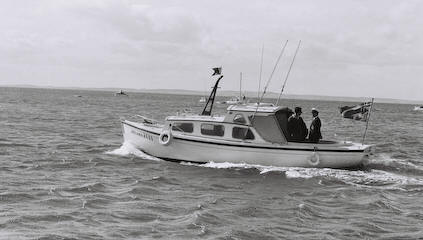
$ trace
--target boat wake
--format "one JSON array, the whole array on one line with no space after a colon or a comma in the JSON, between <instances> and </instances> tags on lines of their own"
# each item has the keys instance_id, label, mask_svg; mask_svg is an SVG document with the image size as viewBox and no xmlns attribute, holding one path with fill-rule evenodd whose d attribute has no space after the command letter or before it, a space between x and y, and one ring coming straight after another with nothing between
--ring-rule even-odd
<instances>
[{"instance_id":1,"label":"boat wake","mask_svg":"<svg viewBox=\"0 0 423 240\"><path fill-rule=\"evenodd\" d=\"M329 184L332 182L342 182L349 185L354 185L358 187L378 187L386 189L401 190L411 190L417 186L423 186L423 178L418 176L402 175L403 171L391 171L391 168L386 169L382 167L373 169L373 168L368 166L375 166L375 162L382 162L377 164L383 166L396 161L383 155L373 161L362 170L348 170L342 169L320 168L283 167L266 166L238 163L219 163L211 162L200 165L198 164L182 163L188 165L195 165L202 167L220 169L227 169L231 168L239 170L256 168L261 174L266 174L271 172L282 173L288 178L293 179L305 179L318 178L320 184ZM419 171L418 167L410 163L405 165L409 168L413 166L417 167L414 171ZM394 164L402 164L397 162Z\"/></svg>"},{"instance_id":2,"label":"boat wake","mask_svg":"<svg viewBox=\"0 0 423 240\"><path fill-rule=\"evenodd\" d=\"M200 164L185 162L181 162L182 165L186 165L218 169L233 169L237 170L250 169L257 169L260 174L277 173L281 173L290 179L305 179L318 178L320 184L330 184L330 182L341 182L359 187L378 187L386 189L409 190L417 186L423 186L423 168L408 162L403 162L400 160L392 158L387 155L381 154L372 159L362 170L351 170L324 168L279 167L240 163L234 163L226 162L222 163L210 162L204 164ZM128 142L124 142L120 148L105 153L107 154L125 156L133 155L148 160L160 161L160 159L147 154L139 150ZM415 173L411 175L403 175L403 173L411 173Z\"/></svg>"},{"instance_id":3,"label":"boat wake","mask_svg":"<svg viewBox=\"0 0 423 240\"><path fill-rule=\"evenodd\" d=\"M390 156L387 154L380 154L370 161L369 162L368 167L372 169L378 169L383 170L396 171L405 172L410 174L423 176L423 167L418 165L417 164L421 161L418 159L413 159L412 157L402 158L394 157Z\"/></svg>"},{"instance_id":4,"label":"boat wake","mask_svg":"<svg viewBox=\"0 0 423 240\"><path fill-rule=\"evenodd\" d=\"M134 156L149 160L160 161L162 161L160 159L147 154L141 151L128 142L124 142L120 148L113 150L105 152L107 154L121 156L125 156L134 155Z\"/></svg>"}]
</instances>

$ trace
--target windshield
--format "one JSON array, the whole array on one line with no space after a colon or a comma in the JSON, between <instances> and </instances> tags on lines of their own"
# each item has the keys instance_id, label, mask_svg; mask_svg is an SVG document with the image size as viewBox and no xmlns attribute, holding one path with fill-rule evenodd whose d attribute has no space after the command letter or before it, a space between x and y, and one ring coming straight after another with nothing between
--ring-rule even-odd
<instances>
[{"instance_id":1,"label":"windshield","mask_svg":"<svg viewBox=\"0 0 423 240\"><path fill-rule=\"evenodd\" d=\"M285 136L284 136L274 115L262 116L255 115L253 120L251 121L253 126L263 139L269 142L276 143L286 143L286 141Z\"/></svg>"}]
</instances>

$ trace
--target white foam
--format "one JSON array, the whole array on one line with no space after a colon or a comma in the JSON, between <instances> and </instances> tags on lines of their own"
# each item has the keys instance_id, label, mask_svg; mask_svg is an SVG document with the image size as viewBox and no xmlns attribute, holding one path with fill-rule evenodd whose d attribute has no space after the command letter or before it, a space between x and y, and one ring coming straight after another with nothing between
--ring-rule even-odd
<instances>
[{"instance_id":1,"label":"white foam","mask_svg":"<svg viewBox=\"0 0 423 240\"><path fill-rule=\"evenodd\" d=\"M285 172L287 178L303 178L322 177L336 179L348 184L360 186L378 187L378 186L386 188L399 188L403 185L416 184L420 185L423 184L423 180L409 176L405 176L381 170L359 171L353 171L337 169L331 169L325 168L321 169L311 168L297 168Z\"/></svg>"},{"instance_id":2,"label":"white foam","mask_svg":"<svg viewBox=\"0 0 423 240\"><path fill-rule=\"evenodd\" d=\"M211 168L222 169L236 168L239 169L249 169L254 168L260 171L260 174L264 174L270 172L286 172L293 168L283 167L267 166L251 164L241 163L235 163L225 162L221 163L209 162L207 163L199 166Z\"/></svg>"},{"instance_id":3,"label":"white foam","mask_svg":"<svg viewBox=\"0 0 423 240\"><path fill-rule=\"evenodd\" d=\"M254 166L252 165L247 164L243 163L233 163L225 162L221 163L209 162L201 166L212 168L222 169L229 168L254 168Z\"/></svg>"},{"instance_id":4,"label":"white foam","mask_svg":"<svg viewBox=\"0 0 423 240\"><path fill-rule=\"evenodd\" d=\"M414 159L402 159L394 158L391 156L387 154L378 154L378 155L371 159L369 163L376 164L382 164L386 166L402 167L407 168L411 168L416 170L423 171L423 167L413 164L413 163L409 161ZM415 160L418 161L420 160Z\"/></svg>"},{"instance_id":5,"label":"white foam","mask_svg":"<svg viewBox=\"0 0 423 240\"><path fill-rule=\"evenodd\" d=\"M241 163L231 163L227 162L221 163L210 162L203 165L198 165L198 166L211 168L222 169L228 168L247 169L254 168L260 171L260 174L265 174L269 172L279 172L284 173L287 178L295 179L296 178L308 179L317 177L321 177L338 180L348 184L360 186L376 187L395 188L401 188L400 185L417 184L423 184L423 179L420 179L408 176L401 175L381 170L374 169L367 171L354 171L338 169L322 168L311 168L289 167L280 167L256 165Z\"/></svg>"},{"instance_id":6,"label":"white foam","mask_svg":"<svg viewBox=\"0 0 423 240\"><path fill-rule=\"evenodd\" d=\"M124 142L120 148L106 152L106 154L122 156L127 156L132 155L145 159L159 161L161 160L157 158L147 154L138 149L130 143L128 142Z\"/></svg>"}]
</instances>

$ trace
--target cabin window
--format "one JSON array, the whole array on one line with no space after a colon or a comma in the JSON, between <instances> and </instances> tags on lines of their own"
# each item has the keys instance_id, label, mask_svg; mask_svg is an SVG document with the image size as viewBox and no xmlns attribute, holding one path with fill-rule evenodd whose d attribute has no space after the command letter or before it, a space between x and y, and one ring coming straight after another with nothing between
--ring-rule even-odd
<instances>
[{"instance_id":1,"label":"cabin window","mask_svg":"<svg viewBox=\"0 0 423 240\"><path fill-rule=\"evenodd\" d=\"M233 138L238 139L253 140L254 138L254 134L252 132L249 128L233 127L232 136Z\"/></svg>"},{"instance_id":2,"label":"cabin window","mask_svg":"<svg viewBox=\"0 0 423 240\"><path fill-rule=\"evenodd\" d=\"M193 123L173 123L172 126L172 131L178 131L182 132L191 133L193 132Z\"/></svg>"},{"instance_id":3,"label":"cabin window","mask_svg":"<svg viewBox=\"0 0 423 240\"><path fill-rule=\"evenodd\" d=\"M242 114L236 114L233 119L233 122L238 123L245 124L246 122L246 120Z\"/></svg>"},{"instance_id":4,"label":"cabin window","mask_svg":"<svg viewBox=\"0 0 423 240\"><path fill-rule=\"evenodd\" d=\"M218 136L224 136L224 127L223 125L207 124L202 124L201 127L201 134L205 135Z\"/></svg>"}]
</instances>

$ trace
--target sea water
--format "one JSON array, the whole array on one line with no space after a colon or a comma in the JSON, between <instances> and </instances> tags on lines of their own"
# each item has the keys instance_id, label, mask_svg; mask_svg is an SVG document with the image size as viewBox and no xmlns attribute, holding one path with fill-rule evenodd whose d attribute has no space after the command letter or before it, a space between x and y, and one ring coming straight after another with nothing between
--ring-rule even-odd
<instances>
[{"instance_id":1,"label":"sea water","mask_svg":"<svg viewBox=\"0 0 423 240\"><path fill-rule=\"evenodd\" d=\"M144 93L129 93L129 97L114 96L112 92L71 90L0 88L0 239L415 239L423 237L423 113L414 111L412 105L386 104L375 104L365 142L375 145L375 153L364 167L356 170L275 167L243 164L209 162L203 165L167 162L146 154L122 140L120 118L136 119L137 114L162 121L166 116L188 111L200 113L203 105L197 102L201 96L190 96ZM310 124L312 106L319 109L323 125L322 132L325 139L361 142L365 126L364 122L340 118L338 107L349 103L299 100L283 100L282 104L291 108L302 106L305 123ZM215 113L224 113L227 106L216 104Z\"/></svg>"}]
</instances>

